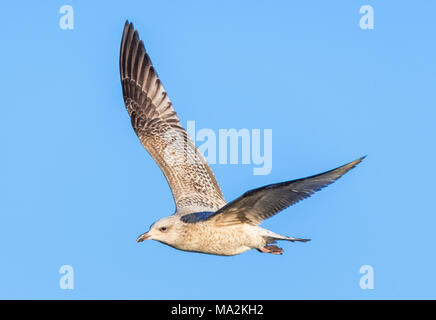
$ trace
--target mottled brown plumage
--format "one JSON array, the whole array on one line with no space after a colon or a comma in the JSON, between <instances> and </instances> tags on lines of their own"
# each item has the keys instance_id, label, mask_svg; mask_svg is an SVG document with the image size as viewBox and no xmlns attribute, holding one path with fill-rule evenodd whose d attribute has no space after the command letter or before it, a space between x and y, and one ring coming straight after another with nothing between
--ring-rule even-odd
<instances>
[{"instance_id":1,"label":"mottled brown plumage","mask_svg":"<svg viewBox=\"0 0 436 320\"><path fill-rule=\"evenodd\" d=\"M218 184L209 166L181 125L170 100L166 92L136 31L131 23L126 22L121 43L120 56L120 70L124 101L131 120L132 126L143 145L154 159L163 172L171 189L177 208L177 213L181 214L204 210L205 211L215 211L224 205L225 201Z\"/></svg>"},{"instance_id":2,"label":"mottled brown plumage","mask_svg":"<svg viewBox=\"0 0 436 320\"><path fill-rule=\"evenodd\" d=\"M120 70L124 101L134 130L141 142L162 170L171 189L176 205L176 212L170 216L159 220L152 225L149 231L138 237L138 242L148 239L156 240L181 250L220 255L235 255L253 249L268 253L281 254L283 250L272 244L279 240L305 242L309 240L280 235L257 226L265 219L270 217L332 183L358 164L363 158L357 160L333 170L306 178L273 184L249 191L227 205L218 184L210 168L182 126L167 94L136 31L131 23L126 22L122 38L120 53Z\"/></svg>"}]
</instances>

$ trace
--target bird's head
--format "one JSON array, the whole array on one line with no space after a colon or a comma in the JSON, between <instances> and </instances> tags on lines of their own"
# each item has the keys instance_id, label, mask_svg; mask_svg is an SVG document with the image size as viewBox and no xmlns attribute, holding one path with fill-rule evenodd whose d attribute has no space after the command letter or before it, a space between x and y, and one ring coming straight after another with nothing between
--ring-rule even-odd
<instances>
[{"instance_id":1,"label":"bird's head","mask_svg":"<svg viewBox=\"0 0 436 320\"><path fill-rule=\"evenodd\" d=\"M168 216L170 217L163 218L157 221L151 225L149 231L140 235L136 241L141 242L148 239L155 240L171 245L175 244L177 241L179 233L179 229L177 224L178 218L172 216Z\"/></svg>"}]
</instances>

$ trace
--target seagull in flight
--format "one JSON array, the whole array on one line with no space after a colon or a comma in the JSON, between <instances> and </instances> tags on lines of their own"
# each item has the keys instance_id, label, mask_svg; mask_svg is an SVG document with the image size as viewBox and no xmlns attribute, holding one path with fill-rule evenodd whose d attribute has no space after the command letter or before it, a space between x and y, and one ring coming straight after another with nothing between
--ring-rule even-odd
<instances>
[{"instance_id":1,"label":"seagull in flight","mask_svg":"<svg viewBox=\"0 0 436 320\"><path fill-rule=\"evenodd\" d=\"M262 253L282 254L283 249L273 244L281 240L296 242L305 242L310 240L277 234L259 226L263 220L269 218L288 207L306 198L335 181L362 161L364 157L332 170L305 178L268 185L247 192L227 204L211 169L182 126L167 94L133 24L126 21L122 37L120 52L120 72L124 102L134 130L140 141L161 169L171 189L176 206L176 212L153 223L148 231L138 237L137 242L152 239L180 250L226 256L236 255L255 248Z\"/></svg>"}]
</instances>

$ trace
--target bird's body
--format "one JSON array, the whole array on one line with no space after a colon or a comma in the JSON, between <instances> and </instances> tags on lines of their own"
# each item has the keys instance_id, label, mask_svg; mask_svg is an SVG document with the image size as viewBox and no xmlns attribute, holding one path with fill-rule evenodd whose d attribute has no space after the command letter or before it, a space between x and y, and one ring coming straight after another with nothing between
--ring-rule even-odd
<instances>
[{"instance_id":1,"label":"bird's body","mask_svg":"<svg viewBox=\"0 0 436 320\"><path fill-rule=\"evenodd\" d=\"M265 246L266 243L261 235L263 229L257 226L242 224L217 228L211 223L207 221L192 223L185 223L180 220L179 224L180 228L179 231L180 237L174 243L168 244L173 247L181 250L219 255L236 255L251 249Z\"/></svg>"},{"instance_id":2,"label":"bird's body","mask_svg":"<svg viewBox=\"0 0 436 320\"><path fill-rule=\"evenodd\" d=\"M239 254L252 249L268 253L281 254L283 250L272 244L279 240L296 241L304 242L309 240L279 235L258 226L263 220L308 197L336 180L359 163L363 157L331 171L305 178L273 184L249 191L231 202L226 202L211 169L182 126L145 49L133 24L126 22L121 43L120 56L120 70L124 101L134 130L143 145L158 164L165 176L171 189L176 205L176 212L168 217L158 220L151 226L149 231L139 236L137 242L152 239L181 250L226 256Z\"/></svg>"},{"instance_id":3,"label":"bird's body","mask_svg":"<svg viewBox=\"0 0 436 320\"><path fill-rule=\"evenodd\" d=\"M180 250L227 256L236 255L252 249L261 249L268 244L273 242L273 238L279 240L292 240L274 233L261 227L245 223L217 228L214 223L207 220L193 223L186 223L180 220L174 224L178 227L177 233L179 236L172 241L164 243Z\"/></svg>"}]
</instances>

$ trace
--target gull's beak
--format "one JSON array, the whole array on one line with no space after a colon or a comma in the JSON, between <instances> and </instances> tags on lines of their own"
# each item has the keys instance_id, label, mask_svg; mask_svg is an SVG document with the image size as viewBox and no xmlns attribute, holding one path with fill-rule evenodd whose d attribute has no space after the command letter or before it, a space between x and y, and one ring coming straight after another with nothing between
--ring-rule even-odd
<instances>
[{"instance_id":1,"label":"gull's beak","mask_svg":"<svg viewBox=\"0 0 436 320\"><path fill-rule=\"evenodd\" d=\"M137 239L136 242L143 242L145 240L150 239L151 236L147 233L145 233L141 234Z\"/></svg>"}]
</instances>

